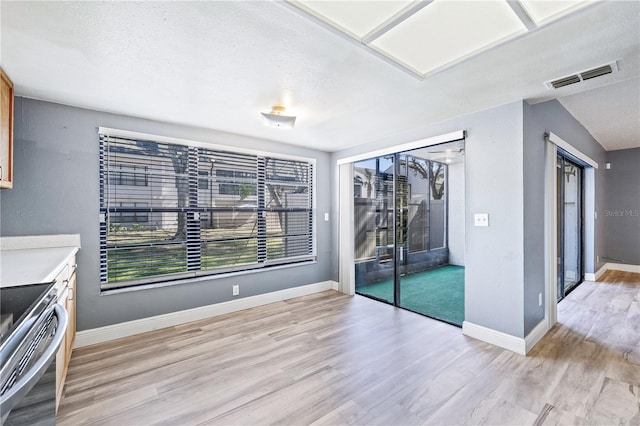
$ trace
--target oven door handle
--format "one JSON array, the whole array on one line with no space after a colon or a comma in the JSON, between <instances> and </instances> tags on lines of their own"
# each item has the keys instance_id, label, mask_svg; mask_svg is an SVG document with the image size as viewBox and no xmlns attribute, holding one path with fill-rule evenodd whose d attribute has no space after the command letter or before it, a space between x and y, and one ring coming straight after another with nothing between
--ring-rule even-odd
<instances>
[{"instance_id":1,"label":"oven door handle","mask_svg":"<svg viewBox=\"0 0 640 426\"><path fill-rule=\"evenodd\" d=\"M37 361L32 366L17 382L0 397L0 411L3 423L11 410L15 407L33 387L44 374L50 364L54 359L56 354L65 335L68 322L68 314L59 304L54 304L54 314L57 318L57 323L55 335L48 346Z\"/></svg>"}]
</instances>

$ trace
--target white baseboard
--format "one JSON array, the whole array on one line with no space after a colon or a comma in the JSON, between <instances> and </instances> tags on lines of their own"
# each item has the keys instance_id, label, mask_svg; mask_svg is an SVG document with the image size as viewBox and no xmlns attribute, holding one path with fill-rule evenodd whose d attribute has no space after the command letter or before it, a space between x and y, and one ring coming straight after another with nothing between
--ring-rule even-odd
<instances>
[{"instance_id":1,"label":"white baseboard","mask_svg":"<svg viewBox=\"0 0 640 426\"><path fill-rule=\"evenodd\" d=\"M463 334L468 336L503 348L522 355L526 355L542 338L547 333L548 329L547 319L542 319L524 339L520 338L466 321L463 322Z\"/></svg>"},{"instance_id":2,"label":"white baseboard","mask_svg":"<svg viewBox=\"0 0 640 426\"><path fill-rule=\"evenodd\" d=\"M525 353L529 353L532 348L542 339L549 329L547 319L543 319L543 320L539 322L537 326L533 328L529 334L525 338Z\"/></svg>"},{"instance_id":3,"label":"white baseboard","mask_svg":"<svg viewBox=\"0 0 640 426\"><path fill-rule=\"evenodd\" d=\"M596 281L608 270L613 270L627 272L640 273L640 265L625 264L613 263L606 263L595 273L585 273L585 281Z\"/></svg>"},{"instance_id":4,"label":"white baseboard","mask_svg":"<svg viewBox=\"0 0 640 426\"><path fill-rule=\"evenodd\" d=\"M640 273L640 265L625 264L613 263L607 263L605 266L607 270L615 270L619 271L628 272Z\"/></svg>"},{"instance_id":5,"label":"white baseboard","mask_svg":"<svg viewBox=\"0 0 640 426\"><path fill-rule=\"evenodd\" d=\"M522 355L526 355L526 348L525 339L517 337L466 321L464 320L462 330L463 334L470 337L492 344Z\"/></svg>"},{"instance_id":6,"label":"white baseboard","mask_svg":"<svg viewBox=\"0 0 640 426\"><path fill-rule=\"evenodd\" d=\"M604 264L594 275L594 280L592 281L597 281L607 270L607 264Z\"/></svg>"},{"instance_id":7,"label":"white baseboard","mask_svg":"<svg viewBox=\"0 0 640 426\"><path fill-rule=\"evenodd\" d=\"M595 282L596 281L606 272L608 263L605 263L597 272L593 273L585 273L584 277L585 281L591 281Z\"/></svg>"},{"instance_id":8,"label":"white baseboard","mask_svg":"<svg viewBox=\"0 0 640 426\"><path fill-rule=\"evenodd\" d=\"M77 332L75 340L74 348L88 346L159 329L217 316L293 298L312 294L332 289L338 290L338 282L329 280L321 282L243 298L206 306L145 318Z\"/></svg>"}]
</instances>

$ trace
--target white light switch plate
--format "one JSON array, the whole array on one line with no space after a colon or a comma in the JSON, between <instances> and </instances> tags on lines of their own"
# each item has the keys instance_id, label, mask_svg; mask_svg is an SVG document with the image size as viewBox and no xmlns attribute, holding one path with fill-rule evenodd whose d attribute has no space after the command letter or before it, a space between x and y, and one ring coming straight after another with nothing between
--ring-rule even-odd
<instances>
[{"instance_id":1,"label":"white light switch plate","mask_svg":"<svg viewBox=\"0 0 640 426\"><path fill-rule=\"evenodd\" d=\"M329 213L324 213L324 219L325 221L329 221Z\"/></svg>"},{"instance_id":2,"label":"white light switch plate","mask_svg":"<svg viewBox=\"0 0 640 426\"><path fill-rule=\"evenodd\" d=\"M484 213L480 214L474 214L474 226L481 227L488 227L489 225L488 214Z\"/></svg>"}]
</instances>

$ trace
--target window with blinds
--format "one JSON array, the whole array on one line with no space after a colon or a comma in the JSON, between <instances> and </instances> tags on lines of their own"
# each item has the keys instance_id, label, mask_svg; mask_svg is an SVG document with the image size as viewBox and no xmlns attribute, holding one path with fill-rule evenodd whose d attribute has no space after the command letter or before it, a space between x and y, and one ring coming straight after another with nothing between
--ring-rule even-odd
<instances>
[{"instance_id":1,"label":"window with blinds","mask_svg":"<svg viewBox=\"0 0 640 426\"><path fill-rule=\"evenodd\" d=\"M112 136L100 134L100 214L101 283L103 290L145 284L315 260L315 250L313 230L313 162L207 148L202 145L187 145Z\"/></svg>"}]
</instances>

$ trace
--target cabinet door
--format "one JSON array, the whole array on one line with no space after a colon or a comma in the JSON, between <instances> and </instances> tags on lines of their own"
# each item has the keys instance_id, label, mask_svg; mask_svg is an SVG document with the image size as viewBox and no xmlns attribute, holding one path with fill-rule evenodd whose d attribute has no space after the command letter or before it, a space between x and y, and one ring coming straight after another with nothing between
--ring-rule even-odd
<instances>
[{"instance_id":1,"label":"cabinet door","mask_svg":"<svg viewBox=\"0 0 640 426\"><path fill-rule=\"evenodd\" d=\"M75 293L76 289L76 276L74 272L69 281L68 290L68 295L66 303L66 310L69 316L69 321L65 338L67 351L66 356L67 364L70 360L75 338L76 322L76 297Z\"/></svg>"},{"instance_id":2,"label":"cabinet door","mask_svg":"<svg viewBox=\"0 0 640 426\"><path fill-rule=\"evenodd\" d=\"M0 188L11 188L13 181L13 88L13 84L0 67L0 160Z\"/></svg>"},{"instance_id":3,"label":"cabinet door","mask_svg":"<svg viewBox=\"0 0 640 426\"><path fill-rule=\"evenodd\" d=\"M67 358L67 334L66 332L56 356L56 413L58 408L62 394L65 376L66 376ZM62 294L59 296L58 303L60 305L66 309L68 294L67 290L63 290Z\"/></svg>"}]
</instances>

